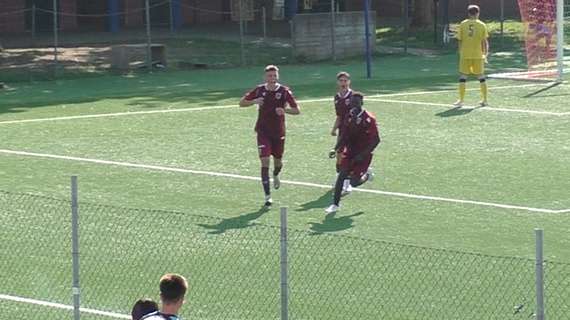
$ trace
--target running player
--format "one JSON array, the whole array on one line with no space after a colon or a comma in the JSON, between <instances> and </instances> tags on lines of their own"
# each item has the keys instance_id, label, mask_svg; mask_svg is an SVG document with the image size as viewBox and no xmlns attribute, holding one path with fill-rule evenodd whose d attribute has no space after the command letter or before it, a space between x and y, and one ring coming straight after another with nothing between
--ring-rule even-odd
<instances>
[{"instance_id":1,"label":"running player","mask_svg":"<svg viewBox=\"0 0 570 320\"><path fill-rule=\"evenodd\" d=\"M352 186L357 187L368 181L373 181L374 175L370 169L371 160L373 156L372 152L378 145L380 141L376 120L373 114L363 109L363 96L359 93L353 93L350 102L350 110L342 131L343 132L334 149L330 151L329 157L334 158L337 153L342 150L340 170L335 186L333 202L325 211L328 214L339 211L343 184L345 179L349 179Z\"/></svg>"},{"instance_id":2,"label":"running player","mask_svg":"<svg viewBox=\"0 0 570 320\"><path fill-rule=\"evenodd\" d=\"M336 75L338 90L337 94L334 97L334 101L336 116L331 133L332 136L340 137L342 134L341 130L343 126L342 125L345 121L348 115L350 107L350 99L353 93L353 91L350 86L351 82L349 73L343 71ZM342 194L348 194L352 191L352 187L350 184L350 179L346 179L343 184ZM339 176L342 150L338 150L336 157L337 160L336 165L336 177ZM335 179L335 185L336 183L336 178Z\"/></svg>"},{"instance_id":3,"label":"running player","mask_svg":"<svg viewBox=\"0 0 570 320\"><path fill-rule=\"evenodd\" d=\"M274 162L273 181L274 189L280 189L280 183L279 175L283 167L282 158L284 153L286 124L285 123L285 114L297 115L300 113L300 109L290 89L278 83L279 75L279 68L274 65L269 65L265 67L265 77L266 83L259 85L244 96L239 103L240 107L247 107L256 104L258 105L258 118L255 126L255 130L257 134L257 141L261 166L261 180L265 196L265 201L264 205L268 207L272 205L273 201L271 197L269 171L271 155L273 157Z\"/></svg>"}]
</instances>

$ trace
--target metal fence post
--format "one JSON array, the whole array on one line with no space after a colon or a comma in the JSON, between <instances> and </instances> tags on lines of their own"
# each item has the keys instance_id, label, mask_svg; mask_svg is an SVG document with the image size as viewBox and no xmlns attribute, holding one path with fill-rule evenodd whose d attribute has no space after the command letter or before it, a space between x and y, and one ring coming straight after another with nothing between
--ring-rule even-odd
<instances>
[{"instance_id":1,"label":"metal fence post","mask_svg":"<svg viewBox=\"0 0 570 320\"><path fill-rule=\"evenodd\" d=\"M265 43L267 40L267 21L266 8L264 5L262 8L262 23L263 37Z\"/></svg>"},{"instance_id":2,"label":"metal fence post","mask_svg":"<svg viewBox=\"0 0 570 320\"><path fill-rule=\"evenodd\" d=\"M564 65L564 54L565 32L564 28L565 24L565 11L568 7L565 8L565 0L557 0L556 5L556 10L557 32L557 37L556 35L557 43L557 69L558 73L557 82L561 83L563 80L565 66Z\"/></svg>"},{"instance_id":3,"label":"metal fence post","mask_svg":"<svg viewBox=\"0 0 570 320\"><path fill-rule=\"evenodd\" d=\"M295 58L296 49L295 51L295 31L294 18L291 18L289 21L290 30L291 44L291 56L293 61L297 60Z\"/></svg>"},{"instance_id":4,"label":"metal fence post","mask_svg":"<svg viewBox=\"0 0 570 320\"><path fill-rule=\"evenodd\" d=\"M288 255L287 218L287 207L281 207L280 212L280 254L281 260L280 264L281 294L281 320L288 320L288 302L289 298L288 285Z\"/></svg>"},{"instance_id":5,"label":"metal fence post","mask_svg":"<svg viewBox=\"0 0 570 320\"><path fill-rule=\"evenodd\" d=\"M366 64L366 71L367 79L370 79L372 77L371 70L371 65L372 55L370 45L370 36L371 38L370 29L370 0L364 0L364 6L365 38L365 48L366 54L365 52ZM374 29L374 41L376 41L376 35Z\"/></svg>"},{"instance_id":6,"label":"metal fence post","mask_svg":"<svg viewBox=\"0 0 570 320\"><path fill-rule=\"evenodd\" d=\"M336 61L336 45L335 32L336 34L335 28L336 24L335 17L335 9L334 11L335 1L331 0L331 9L330 7L331 15L331 41L332 53L332 57L333 61Z\"/></svg>"},{"instance_id":7,"label":"metal fence post","mask_svg":"<svg viewBox=\"0 0 570 320\"><path fill-rule=\"evenodd\" d=\"M174 9L173 5L172 0L169 0L169 4L170 20L170 32L173 33L174 33L175 29L174 20Z\"/></svg>"},{"instance_id":8,"label":"metal fence post","mask_svg":"<svg viewBox=\"0 0 570 320\"><path fill-rule=\"evenodd\" d=\"M71 200L72 222L72 257L73 277L72 284L73 306L73 312L74 320L80 320L80 293L79 270L79 226L78 203L78 191L77 176L71 176Z\"/></svg>"},{"instance_id":9,"label":"metal fence post","mask_svg":"<svg viewBox=\"0 0 570 320\"><path fill-rule=\"evenodd\" d=\"M245 59L244 44L244 29L243 14L243 10L244 8L242 0L239 0L239 17L240 37L240 50L241 56L240 54L241 60L241 65L244 66L246 65Z\"/></svg>"},{"instance_id":10,"label":"metal fence post","mask_svg":"<svg viewBox=\"0 0 570 320\"><path fill-rule=\"evenodd\" d=\"M505 21L504 12L504 0L500 0L500 27L501 43L501 47L504 47L504 19Z\"/></svg>"},{"instance_id":11,"label":"metal fence post","mask_svg":"<svg viewBox=\"0 0 570 320\"><path fill-rule=\"evenodd\" d=\"M543 250L544 234L542 229L535 229L536 251L536 269L535 267L536 275L536 320L545 320L544 292L544 263Z\"/></svg>"},{"instance_id":12,"label":"metal fence post","mask_svg":"<svg viewBox=\"0 0 570 320\"><path fill-rule=\"evenodd\" d=\"M58 9L57 4L57 0L53 0L53 25L54 45L54 59L55 69L57 68L58 60L58 18L57 11Z\"/></svg>"},{"instance_id":13,"label":"metal fence post","mask_svg":"<svg viewBox=\"0 0 570 320\"><path fill-rule=\"evenodd\" d=\"M150 15L150 11L149 0L145 0L145 12L146 22L147 44L147 54L146 61L147 67L149 71L152 71L152 59L151 38L151 34Z\"/></svg>"},{"instance_id":14,"label":"metal fence post","mask_svg":"<svg viewBox=\"0 0 570 320\"><path fill-rule=\"evenodd\" d=\"M31 31L32 41L35 42L36 36L36 7L35 2L32 6L31 13Z\"/></svg>"},{"instance_id":15,"label":"metal fence post","mask_svg":"<svg viewBox=\"0 0 570 320\"><path fill-rule=\"evenodd\" d=\"M409 7L409 0L404 0L404 26L405 30L404 49L404 53L408 54L408 48L409 30L409 12L410 14Z\"/></svg>"}]
</instances>

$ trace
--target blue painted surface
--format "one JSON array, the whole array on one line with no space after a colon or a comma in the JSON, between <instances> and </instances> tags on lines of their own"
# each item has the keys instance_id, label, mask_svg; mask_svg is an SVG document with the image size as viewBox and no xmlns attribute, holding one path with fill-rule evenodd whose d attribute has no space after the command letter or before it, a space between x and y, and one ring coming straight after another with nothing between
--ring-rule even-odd
<instances>
[{"instance_id":1,"label":"blue painted surface","mask_svg":"<svg viewBox=\"0 0 570 320\"><path fill-rule=\"evenodd\" d=\"M180 28L183 24L182 9L180 0L172 0L172 8L171 6L172 12L173 23L172 26L176 29L172 31L174 31Z\"/></svg>"},{"instance_id":2,"label":"blue painted surface","mask_svg":"<svg viewBox=\"0 0 570 320\"><path fill-rule=\"evenodd\" d=\"M120 17L118 14L120 10L119 9L119 0L107 0L108 2L108 15L109 13L108 22L108 27L109 31L115 33L119 31L120 27Z\"/></svg>"},{"instance_id":3,"label":"blue painted surface","mask_svg":"<svg viewBox=\"0 0 570 320\"><path fill-rule=\"evenodd\" d=\"M290 19L292 19L296 14L298 10L298 0L285 0L284 7L284 14L285 18Z\"/></svg>"}]
</instances>

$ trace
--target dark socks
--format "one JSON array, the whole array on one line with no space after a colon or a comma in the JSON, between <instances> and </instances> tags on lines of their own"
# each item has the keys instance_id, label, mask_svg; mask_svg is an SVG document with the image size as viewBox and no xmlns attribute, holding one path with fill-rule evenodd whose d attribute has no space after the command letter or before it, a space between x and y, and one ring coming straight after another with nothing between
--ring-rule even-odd
<instances>
[{"instance_id":1,"label":"dark socks","mask_svg":"<svg viewBox=\"0 0 570 320\"><path fill-rule=\"evenodd\" d=\"M347 177L347 174L343 172L340 172L335 185L334 195L333 199L333 203L338 206L340 203L341 196L343 187L344 181Z\"/></svg>"},{"instance_id":2,"label":"dark socks","mask_svg":"<svg viewBox=\"0 0 570 320\"><path fill-rule=\"evenodd\" d=\"M368 174L365 174L364 176L357 178L355 178L351 179L351 183L352 187L357 187L365 183L368 179Z\"/></svg>"},{"instance_id":3,"label":"dark socks","mask_svg":"<svg viewBox=\"0 0 570 320\"><path fill-rule=\"evenodd\" d=\"M278 167L274 167L273 175L275 176L279 175L280 171L281 173L282 167L282 166Z\"/></svg>"},{"instance_id":4,"label":"dark socks","mask_svg":"<svg viewBox=\"0 0 570 320\"><path fill-rule=\"evenodd\" d=\"M265 167L262 167L261 170L261 178L262 184L265 194L266 195L270 195L270 185L269 180L270 182L269 173L269 168Z\"/></svg>"}]
</instances>

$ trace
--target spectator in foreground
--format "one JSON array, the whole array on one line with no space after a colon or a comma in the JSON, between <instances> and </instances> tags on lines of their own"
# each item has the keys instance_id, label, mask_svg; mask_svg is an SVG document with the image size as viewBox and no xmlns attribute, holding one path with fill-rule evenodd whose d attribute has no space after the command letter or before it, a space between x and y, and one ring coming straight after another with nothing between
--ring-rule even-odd
<instances>
[{"instance_id":1,"label":"spectator in foreground","mask_svg":"<svg viewBox=\"0 0 570 320\"><path fill-rule=\"evenodd\" d=\"M178 313L185 301L185 295L188 288L187 280L183 276L176 274L165 274L160 280L159 286L160 290L160 297L161 303L160 310L144 316L141 320L179 320Z\"/></svg>"},{"instance_id":2,"label":"spectator in foreground","mask_svg":"<svg viewBox=\"0 0 570 320\"><path fill-rule=\"evenodd\" d=\"M144 299L139 299L134 305L131 312L132 320L141 320L144 316L158 311L158 304L154 301L150 299L142 298Z\"/></svg>"}]
</instances>

